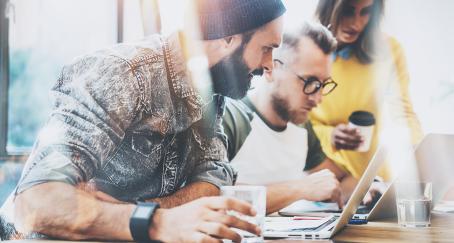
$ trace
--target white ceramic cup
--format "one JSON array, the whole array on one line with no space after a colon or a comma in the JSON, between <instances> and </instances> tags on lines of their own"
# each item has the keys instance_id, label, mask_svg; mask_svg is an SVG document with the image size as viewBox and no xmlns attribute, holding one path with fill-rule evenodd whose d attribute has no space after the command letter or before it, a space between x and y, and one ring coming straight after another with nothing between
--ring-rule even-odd
<instances>
[{"instance_id":1,"label":"white ceramic cup","mask_svg":"<svg viewBox=\"0 0 454 243\"><path fill-rule=\"evenodd\" d=\"M375 124L375 119L372 113L365 111L355 111L350 115L349 120L349 127L358 129L360 133L364 140L356 150L356 151L361 152L367 152L370 148L370 146L374 130Z\"/></svg>"}]
</instances>

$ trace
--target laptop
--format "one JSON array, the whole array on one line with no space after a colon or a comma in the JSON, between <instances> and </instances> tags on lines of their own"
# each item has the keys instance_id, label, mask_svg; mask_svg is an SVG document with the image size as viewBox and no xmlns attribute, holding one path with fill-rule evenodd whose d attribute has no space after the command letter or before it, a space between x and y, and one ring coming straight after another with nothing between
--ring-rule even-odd
<instances>
[{"instance_id":1,"label":"laptop","mask_svg":"<svg viewBox=\"0 0 454 243\"><path fill-rule=\"evenodd\" d=\"M454 171L454 155L451 150L454 149L454 134L440 134L430 133L432 134L427 134L416 148L414 153L416 161L416 166L411 167L416 169L416 171L410 171L406 170L399 173L397 179L408 180L415 180L407 175L418 175L420 181L427 182L432 182L432 190L433 196L432 203L432 207L440 201L451 183L453 182L452 177L452 171ZM397 218L397 209L394 183L392 183L377 202L370 212L367 216L368 221L386 218Z\"/></svg>"},{"instance_id":2,"label":"laptop","mask_svg":"<svg viewBox=\"0 0 454 243\"><path fill-rule=\"evenodd\" d=\"M340 215L333 215L333 217L325 223L316 228L301 229L290 231L283 231L265 230L264 235L265 237L272 238L299 237L305 239L328 239L332 237L344 227L353 216L373 181L380 167L384 162L386 153L384 149L381 145L377 150L364 173L342 212Z\"/></svg>"}]
</instances>

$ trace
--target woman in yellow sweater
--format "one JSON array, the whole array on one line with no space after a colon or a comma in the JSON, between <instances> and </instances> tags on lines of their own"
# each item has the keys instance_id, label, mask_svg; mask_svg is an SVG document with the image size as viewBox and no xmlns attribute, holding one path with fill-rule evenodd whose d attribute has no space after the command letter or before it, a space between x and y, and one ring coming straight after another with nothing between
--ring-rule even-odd
<instances>
[{"instance_id":1,"label":"woman in yellow sweater","mask_svg":"<svg viewBox=\"0 0 454 243\"><path fill-rule=\"evenodd\" d=\"M320 0L317 7L316 15L320 22L331 30L338 40L339 46L333 58L332 78L339 84L338 89L329 96L325 97L322 103L310 114L314 129L320 140L324 151L332 160L342 166L356 178L361 176L377 147L384 122L384 117L389 115L391 123L395 126L401 125L399 131L405 134L404 130L408 130L409 143L416 144L422 137L420 125L411 105L408 89L409 77L402 48L395 39L380 32L379 26L384 7L384 0ZM371 112L377 120L370 148L367 152L359 152L355 151L364 140L357 130L348 127L348 118L351 113L360 110ZM385 168L378 174L385 178L390 178L389 168Z\"/></svg>"}]
</instances>

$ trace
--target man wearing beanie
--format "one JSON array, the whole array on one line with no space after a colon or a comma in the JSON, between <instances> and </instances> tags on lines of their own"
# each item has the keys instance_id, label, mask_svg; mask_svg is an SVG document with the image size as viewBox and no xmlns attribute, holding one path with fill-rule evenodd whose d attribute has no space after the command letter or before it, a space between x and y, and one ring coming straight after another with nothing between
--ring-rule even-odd
<instances>
[{"instance_id":1,"label":"man wearing beanie","mask_svg":"<svg viewBox=\"0 0 454 243\"><path fill-rule=\"evenodd\" d=\"M194 0L202 36L199 40L205 50L213 83L214 95L207 96L200 93L190 81L178 35L165 36L153 35L139 43L119 45L77 58L63 69L51 92L55 99L53 111L45 127L41 130L15 191L1 209L0 231L2 239L45 237L78 240L96 239L128 241L201 242L217 242L221 239L230 239L236 242L242 238L229 227L239 228L255 234L261 233L256 226L226 214L229 209L251 216L255 213L249 204L237 200L217 197L196 198L219 195L219 187L234 184L235 173L226 161L226 141L221 126L224 97L242 98L249 88L251 76L272 70L272 50L280 45L284 7L280 0Z\"/></svg>"}]
</instances>

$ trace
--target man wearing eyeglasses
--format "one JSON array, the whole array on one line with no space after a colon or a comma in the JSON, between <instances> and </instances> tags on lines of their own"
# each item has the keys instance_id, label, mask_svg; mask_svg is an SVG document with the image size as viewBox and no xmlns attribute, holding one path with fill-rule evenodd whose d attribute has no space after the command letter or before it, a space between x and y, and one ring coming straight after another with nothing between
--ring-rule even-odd
<instances>
[{"instance_id":1,"label":"man wearing eyeglasses","mask_svg":"<svg viewBox=\"0 0 454 243\"><path fill-rule=\"evenodd\" d=\"M349 174L326 157L308 119L308 113L322 101L322 96L327 95L335 89L337 85L330 77L331 67L330 53L336 48L336 40L326 28L319 24L304 23L298 31L284 34L282 46L274 51L274 70L266 71L254 89L250 91L247 97L240 101L229 100L223 122L225 132L228 137L228 155L232 165L238 170L237 184L267 185L267 213L271 213L279 210L300 199L315 201L329 200L337 203L341 209L356 183Z\"/></svg>"}]
</instances>

